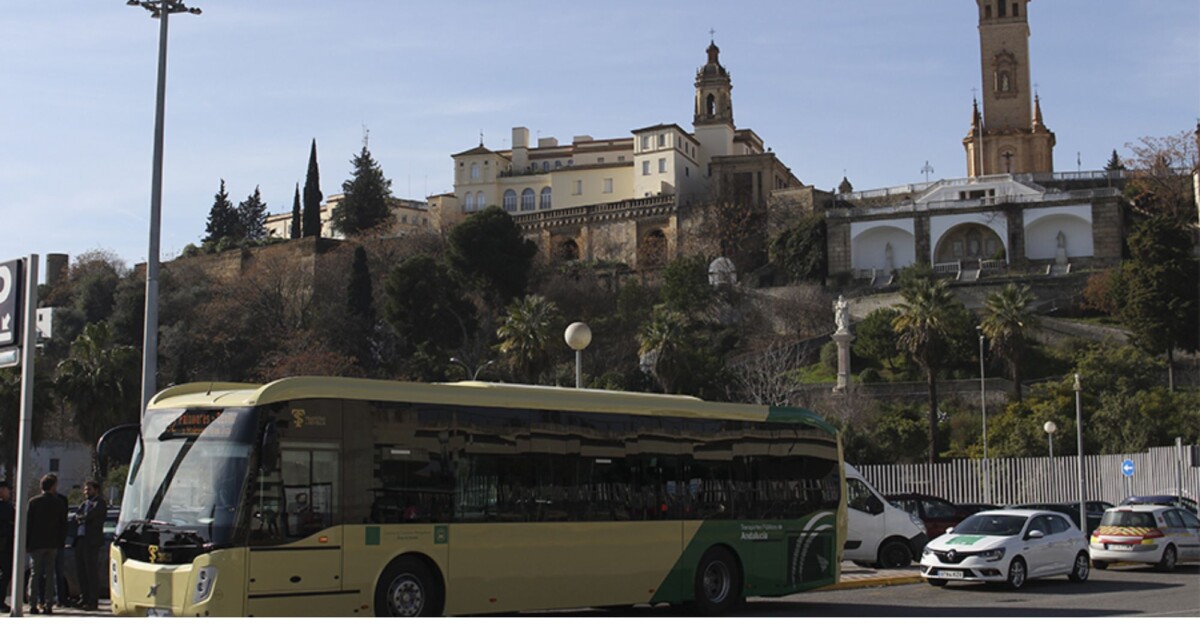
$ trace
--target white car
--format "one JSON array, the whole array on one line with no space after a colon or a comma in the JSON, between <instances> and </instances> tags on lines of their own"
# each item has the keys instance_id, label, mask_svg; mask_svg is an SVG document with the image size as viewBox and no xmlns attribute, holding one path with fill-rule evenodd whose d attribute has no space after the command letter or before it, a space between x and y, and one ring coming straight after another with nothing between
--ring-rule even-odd
<instances>
[{"instance_id":1,"label":"white car","mask_svg":"<svg viewBox=\"0 0 1200 624\"><path fill-rule=\"evenodd\" d=\"M1200 520L1186 510L1170 506L1158 505L1125 505L1106 510L1098 528L1091 536L1090 555L1097 569L1104 569L1112 562L1136 562L1153 564L1161 571L1172 571L1179 562L1200 561Z\"/></svg>"},{"instance_id":2,"label":"white car","mask_svg":"<svg viewBox=\"0 0 1200 624\"><path fill-rule=\"evenodd\" d=\"M1088 543L1083 533L1062 513L1043 510L1005 509L981 512L967 518L945 534L934 539L924 549L920 564L922 577L934 586L944 586L950 581L1003 582L1013 589L1020 589L1029 579L1064 574L1077 583L1085 581L1089 575Z\"/></svg>"}]
</instances>

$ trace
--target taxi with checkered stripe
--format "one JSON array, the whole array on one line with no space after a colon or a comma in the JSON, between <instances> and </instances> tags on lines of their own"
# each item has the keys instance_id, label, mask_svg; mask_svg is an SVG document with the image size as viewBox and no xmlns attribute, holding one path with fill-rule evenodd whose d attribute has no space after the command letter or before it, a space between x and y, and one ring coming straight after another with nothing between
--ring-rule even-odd
<instances>
[{"instance_id":1,"label":"taxi with checkered stripe","mask_svg":"<svg viewBox=\"0 0 1200 624\"><path fill-rule=\"evenodd\" d=\"M1200 562L1200 519L1184 509L1161 505L1131 505L1115 507L1106 511L1099 527L1090 538L1089 553L1094 566L1104 570L1110 563L1131 562L1152 564L1162 571L1171 571L1181 562Z\"/></svg>"}]
</instances>

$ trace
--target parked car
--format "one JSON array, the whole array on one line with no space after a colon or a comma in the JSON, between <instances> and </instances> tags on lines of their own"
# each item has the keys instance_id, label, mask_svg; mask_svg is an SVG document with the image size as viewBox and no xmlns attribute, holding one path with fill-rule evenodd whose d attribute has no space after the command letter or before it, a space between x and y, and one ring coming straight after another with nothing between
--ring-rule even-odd
<instances>
[{"instance_id":1,"label":"parked car","mask_svg":"<svg viewBox=\"0 0 1200 624\"><path fill-rule=\"evenodd\" d=\"M1181 507L1186 509L1195 515L1200 515L1196 501L1186 497L1181 497L1174 495L1169 495L1161 494L1159 495L1143 495L1131 496L1122 501L1120 505L1133 505L1137 504L1164 505Z\"/></svg>"},{"instance_id":2,"label":"parked car","mask_svg":"<svg viewBox=\"0 0 1200 624\"><path fill-rule=\"evenodd\" d=\"M863 566L895 568L907 566L919 557L928 539L925 527L917 517L906 512L898 506L887 503L882 495L855 469L845 464L848 520L846 541L843 550L843 558Z\"/></svg>"},{"instance_id":3,"label":"parked car","mask_svg":"<svg viewBox=\"0 0 1200 624\"><path fill-rule=\"evenodd\" d=\"M1164 505L1122 505L1106 511L1099 528L1092 534L1089 551L1096 568L1104 569L1112 562L1137 562L1154 564L1161 571L1172 571L1179 562L1200 562L1200 519L1185 509Z\"/></svg>"},{"instance_id":4,"label":"parked car","mask_svg":"<svg viewBox=\"0 0 1200 624\"><path fill-rule=\"evenodd\" d=\"M98 557L98 569L93 573L97 583L97 592L99 598L107 597L109 585L107 581L109 564L109 547L113 542L120 510L120 507L108 507L104 525L104 543L102 551ZM81 588L74 549L74 543L76 535L77 520L73 509L68 516L68 542L65 548L64 566L63 575L66 581L68 595L73 599L81 599Z\"/></svg>"},{"instance_id":5,"label":"parked car","mask_svg":"<svg viewBox=\"0 0 1200 624\"><path fill-rule=\"evenodd\" d=\"M1002 507L998 505L983 503L956 503L955 505L960 511L968 516L984 511L988 511L992 510L1001 509Z\"/></svg>"},{"instance_id":6,"label":"parked car","mask_svg":"<svg viewBox=\"0 0 1200 624\"><path fill-rule=\"evenodd\" d=\"M1051 511L1028 509L1007 509L981 512L964 520L946 534L934 539L926 546L921 559L921 574L930 585L942 587L952 580L1004 583L1013 589L1021 589L1029 579L1065 574L1074 582L1083 582L1089 577L1089 562L1087 541L1083 533L1062 514Z\"/></svg>"},{"instance_id":7,"label":"parked car","mask_svg":"<svg viewBox=\"0 0 1200 624\"><path fill-rule=\"evenodd\" d=\"M920 518L925 525L927 536L933 539L945 533L946 529L953 527L969 515L949 501L935 496L913 493L888 495L887 499L906 511Z\"/></svg>"},{"instance_id":8,"label":"parked car","mask_svg":"<svg viewBox=\"0 0 1200 624\"><path fill-rule=\"evenodd\" d=\"M1060 512L1068 516L1075 526L1079 527L1079 503L1033 503L1031 504L1019 505L1011 507L1018 509L1040 509ZM1105 510L1112 507L1112 504L1102 501L1086 501L1085 506L1087 526L1082 529L1088 534L1096 530L1100 525Z\"/></svg>"}]
</instances>

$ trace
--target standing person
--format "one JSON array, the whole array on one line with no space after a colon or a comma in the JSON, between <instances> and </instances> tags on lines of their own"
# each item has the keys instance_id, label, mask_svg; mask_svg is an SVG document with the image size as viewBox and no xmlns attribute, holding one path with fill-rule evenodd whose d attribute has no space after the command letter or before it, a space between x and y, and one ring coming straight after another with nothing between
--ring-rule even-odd
<instances>
[{"instance_id":1,"label":"standing person","mask_svg":"<svg viewBox=\"0 0 1200 624\"><path fill-rule=\"evenodd\" d=\"M42 477L40 484L42 493L29 501L26 520L28 528L26 545L33 559L33 575L30 585L30 614L40 613L52 614L57 592L56 572L55 567L58 551L62 548L66 538L68 505L57 495L57 476L52 473Z\"/></svg>"},{"instance_id":2,"label":"standing person","mask_svg":"<svg viewBox=\"0 0 1200 624\"><path fill-rule=\"evenodd\" d=\"M84 489L85 499L77 508L77 531L74 544L77 571L79 576L81 592L81 608L87 611L95 611L98 605L98 554L104 543L104 524L107 513L107 502L99 495L100 487L97 481L89 479L85 483Z\"/></svg>"},{"instance_id":3,"label":"standing person","mask_svg":"<svg viewBox=\"0 0 1200 624\"><path fill-rule=\"evenodd\" d=\"M15 520L15 509L11 502L11 489L8 481L0 481L0 592L4 592L0 599L0 613L8 613L10 608L6 601L8 594L9 583L14 561L14 552L15 540L14 536Z\"/></svg>"}]
</instances>

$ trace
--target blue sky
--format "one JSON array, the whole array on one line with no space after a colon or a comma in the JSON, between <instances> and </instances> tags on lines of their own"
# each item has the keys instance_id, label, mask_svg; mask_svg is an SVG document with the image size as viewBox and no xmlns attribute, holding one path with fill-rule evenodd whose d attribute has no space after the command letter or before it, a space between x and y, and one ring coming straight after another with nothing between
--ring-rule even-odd
<instances>
[{"instance_id":1,"label":"blue sky","mask_svg":"<svg viewBox=\"0 0 1200 624\"><path fill-rule=\"evenodd\" d=\"M846 173L858 190L921 181L926 160L938 179L966 175L961 140L968 130L971 97L980 80L976 9L972 0L763 1L433 2L345 0L196 0L204 15L174 15L170 21L162 247L164 260L202 238L207 213L222 177L235 203L259 188L272 213L289 210L296 183L303 184L310 140L317 140L324 194L338 193L367 127L372 151L400 198L452 191L452 153L474 147L482 131L488 148L506 149L512 126L527 126L533 136L623 138L632 129L663 122L691 127L694 72L704 61L711 28L733 81L736 124L754 129L804 183L832 189ZM0 24L0 260L32 253L112 251L133 265L147 256L158 22L120 0L41 0L8 4ZM1057 134L1056 169L1100 168L1112 151L1140 137L1172 134L1195 127L1200 109L1200 4L1190 0L1038 0L1030 4L1032 74L1039 87L1046 124Z\"/></svg>"}]
</instances>

